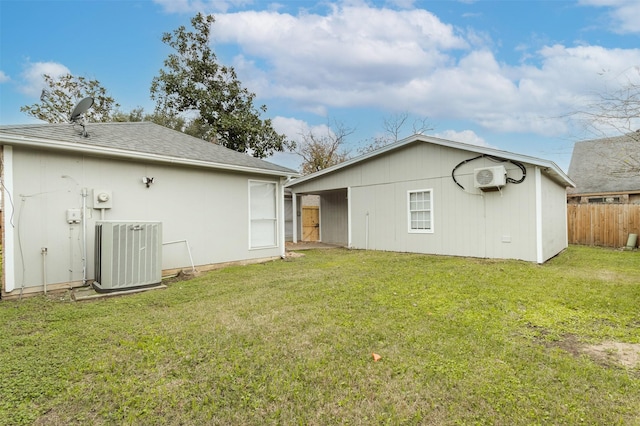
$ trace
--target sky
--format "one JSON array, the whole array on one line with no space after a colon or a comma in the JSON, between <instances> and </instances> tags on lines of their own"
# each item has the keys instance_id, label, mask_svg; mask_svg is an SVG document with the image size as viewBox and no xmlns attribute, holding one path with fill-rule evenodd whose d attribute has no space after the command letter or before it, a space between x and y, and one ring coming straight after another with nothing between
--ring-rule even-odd
<instances>
[{"instance_id":1,"label":"sky","mask_svg":"<svg viewBox=\"0 0 640 426\"><path fill-rule=\"evenodd\" d=\"M198 11L215 15L211 44L220 64L233 66L242 84L256 95L255 105L266 105L268 111L261 117L271 119L276 130L297 141L307 133L325 134L331 122L353 130L344 147L353 154L384 133L384 121L405 113L410 117L400 136L411 136L413 120L425 120L430 129L425 134L555 161L566 173L575 141L595 138L574 115L606 93L640 77L640 1L632 0L521 1L517 0L335 0L262 0L0 0L0 125L40 122L19 111L21 106L37 103L43 87L42 75L72 74L99 81L125 112L141 106L150 114L156 105L150 98L150 86L171 50L161 40L163 34L184 26L191 29L190 20ZM302 159L294 152L275 155L268 160L297 170Z\"/></svg>"}]
</instances>

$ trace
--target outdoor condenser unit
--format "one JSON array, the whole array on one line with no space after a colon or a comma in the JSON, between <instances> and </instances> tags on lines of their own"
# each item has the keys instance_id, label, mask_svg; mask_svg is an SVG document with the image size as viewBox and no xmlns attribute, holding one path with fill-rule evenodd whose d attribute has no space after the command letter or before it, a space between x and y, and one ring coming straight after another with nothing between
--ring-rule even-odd
<instances>
[{"instance_id":1,"label":"outdoor condenser unit","mask_svg":"<svg viewBox=\"0 0 640 426\"><path fill-rule=\"evenodd\" d=\"M94 289L99 292L107 292L153 285L161 282L162 258L162 223L138 221L127 222L105 221L97 221L95 229L95 279L93 285Z\"/></svg>"},{"instance_id":2,"label":"outdoor condenser unit","mask_svg":"<svg viewBox=\"0 0 640 426\"><path fill-rule=\"evenodd\" d=\"M494 190L506 185L506 168L502 165L497 166L474 169L474 186L482 190Z\"/></svg>"}]
</instances>

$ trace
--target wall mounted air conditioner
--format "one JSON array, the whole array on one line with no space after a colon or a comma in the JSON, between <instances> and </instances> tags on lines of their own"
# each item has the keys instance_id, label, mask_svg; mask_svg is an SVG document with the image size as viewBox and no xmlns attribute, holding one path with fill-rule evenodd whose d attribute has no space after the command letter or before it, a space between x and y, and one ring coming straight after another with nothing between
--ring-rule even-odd
<instances>
[{"instance_id":1,"label":"wall mounted air conditioner","mask_svg":"<svg viewBox=\"0 0 640 426\"><path fill-rule=\"evenodd\" d=\"M491 190L496 190L505 185L506 183L506 168L502 165L497 166L474 169L474 186L484 191Z\"/></svg>"},{"instance_id":2,"label":"wall mounted air conditioner","mask_svg":"<svg viewBox=\"0 0 640 426\"><path fill-rule=\"evenodd\" d=\"M153 222L135 221L127 222L105 221L97 221L95 228L95 279L93 283L94 289L99 292L105 292L129 289L157 284L161 282L162 246L162 222Z\"/></svg>"}]
</instances>

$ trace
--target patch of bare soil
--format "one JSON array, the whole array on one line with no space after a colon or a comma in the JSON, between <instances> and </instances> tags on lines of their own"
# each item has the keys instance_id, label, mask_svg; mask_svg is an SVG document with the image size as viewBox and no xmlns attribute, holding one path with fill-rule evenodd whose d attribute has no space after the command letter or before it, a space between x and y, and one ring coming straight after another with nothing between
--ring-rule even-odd
<instances>
[{"instance_id":1,"label":"patch of bare soil","mask_svg":"<svg viewBox=\"0 0 640 426\"><path fill-rule=\"evenodd\" d=\"M601 363L609 365L615 364L632 369L640 367L640 344L610 341L597 344L585 344L580 342L573 336L567 336L562 340L555 342L555 346L559 347L576 356L584 354L592 358Z\"/></svg>"},{"instance_id":2,"label":"patch of bare soil","mask_svg":"<svg viewBox=\"0 0 640 426\"><path fill-rule=\"evenodd\" d=\"M582 352L600 361L607 363L611 363L612 362L632 369L640 367L640 344L636 344L620 342L610 341L595 345L582 345Z\"/></svg>"},{"instance_id":3,"label":"patch of bare soil","mask_svg":"<svg viewBox=\"0 0 640 426\"><path fill-rule=\"evenodd\" d=\"M297 258L305 256L305 254L296 252L293 252L287 251L285 255L285 258Z\"/></svg>"},{"instance_id":4,"label":"patch of bare soil","mask_svg":"<svg viewBox=\"0 0 640 426\"><path fill-rule=\"evenodd\" d=\"M567 335L562 338L564 339L552 343L549 346L559 347L575 356L586 355L598 362L605 365L617 365L632 369L640 368L640 344L611 341L604 342L599 344L587 344L580 342L575 336Z\"/></svg>"}]
</instances>

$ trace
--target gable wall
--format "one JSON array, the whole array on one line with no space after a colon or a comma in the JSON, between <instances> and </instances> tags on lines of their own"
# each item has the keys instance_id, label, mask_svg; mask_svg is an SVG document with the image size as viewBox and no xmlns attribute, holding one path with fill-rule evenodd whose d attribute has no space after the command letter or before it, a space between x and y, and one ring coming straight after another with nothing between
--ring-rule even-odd
<instances>
[{"instance_id":1,"label":"gable wall","mask_svg":"<svg viewBox=\"0 0 640 426\"><path fill-rule=\"evenodd\" d=\"M357 248L497 258L512 258L537 261L536 193L535 167L527 165L527 178L520 184L509 183L499 192L482 192L473 187L473 169L481 167L490 167L500 164L485 158L472 161L456 169L456 178L465 189L459 188L451 177L452 170L459 162L476 157L476 153L424 143L418 143L295 186L293 190L303 192L323 191L338 188L351 188L351 225L352 247ZM407 190L433 189L434 205L434 232L430 234L412 234L408 232ZM565 202L564 189L547 179L548 186L545 201L552 211L547 211L547 218L559 217L565 209L560 204ZM567 232L561 222L547 228L546 241L560 241ZM518 179L523 175L518 167L508 162L504 164L510 177ZM551 244L547 252L554 252L561 244Z\"/></svg>"},{"instance_id":2,"label":"gable wall","mask_svg":"<svg viewBox=\"0 0 640 426\"><path fill-rule=\"evenodd\" d=\"M87 278L94 278L93 251L95 222L101 219L101 211L93 208L92 189L111 190L113 195L113 208L104 210L104 220L141 221L161 221L163 228L163 242L187 240L196 266L250 259L280 256L280 247L255 250L249 250L248 182L250 178L277 182L277 178L228 173L193 168L97 158L87 156L34 151L13 147L13 208L5 202L5 211L12 219L15 249L15 287L41 286L43 277L41 248L47 247L47 283L77 282L82 279L82 224L67 224L66 217L67 209L82 209L82 188L88 188L87 257ZM191 267L185 243L163 246L163 269ZM142 182L142 176L154 177L154 182L149 189Z\"/></svg>"},{"instance_id":3,"label":"gable wall","mask_svg":"<svg viewBox=\"0 0 640 426\"><path fill-rule=\"evenodd\" d=\"M501 192L489 192L482 195L475 195L461 190L448 178L434 178L352 188L352 246L356 248L493 258L513 258L536 261L535 197L531 189L534 180L528 179L520 185L509 184ZM408 190L433 189L433 233L416 234L408 232Z\"/></svg>"}]
</instances>

